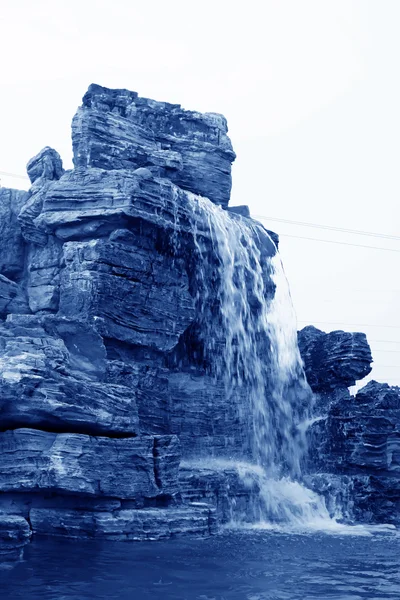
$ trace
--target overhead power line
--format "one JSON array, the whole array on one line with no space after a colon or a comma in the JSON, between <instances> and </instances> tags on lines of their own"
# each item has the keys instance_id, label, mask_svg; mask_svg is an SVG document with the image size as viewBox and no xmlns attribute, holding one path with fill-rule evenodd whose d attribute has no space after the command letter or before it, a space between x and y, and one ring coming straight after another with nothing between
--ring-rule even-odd
<instances>
[{"instance_id":1,"label":"overhead power line","mask_svg":"<svg viewBox=\"0 0 400 600\"><path fill-rule=\"evenodd\" d=\"M366 327L389 328L400 329L400 326L386 325L369 324L349 323L329 321L329 322L309 320L298 320L299 323L319 324L332 325L342 325L347 326Z\"/></svg>"},{"instance_id":2,"label":"overhead power line","mask_svg":"<svg viewBox=\"0 0 400 600\"><path fill-rule=\"evenodd\" d=\"M20 175L8 172L2 171L0 171L0 175L1 175L14 178L26 180L30 180L28 176Z\"/></svg>"},{"instance_id":3,"label":"overhead power line","mask_svg":"<svg viewBox=\"0 0 400 600\"><path fill-rule=\"evenodd\" d=\"M368 341L374 343L389 343L400 344L400 341L386 340L374 340L369 339Z\"/></svg>"},{"instance_id":4,"label":"overhead power line","mask_svg":"<svg viewBox=\"0 0 400 600\"><path fill-rule=\"evenodd\" d=\"M312 241L342 245L356 247L372 249L400 253L400 249L387 248L381 247L349 243L351 242L345 242L330 240L324 240L317 238L313 238L304 236L300 236L288 234L279 234L279 237L287 237L300 239Z\"/></svg>"},{"instance_id":5,"label":"overhead power line","mask_svg":"<svg viewBox=\"0 0 400 600\"><path fill-rule=\"evenodd\" d=\"M352 234L372 237L376 237L386 239L396 240L400 241L400 236L395 235L372 232L352 229L320 224L311 223L279 218L272 217L268 217L263 215L252 215L256 218L264 220L280 222L294 225L315 228Z\"/></svg>"},{"instance_id":6,"label":"overhead power line","mask_svg":"<svg viewBox=\"0 0 400 600\"><path fill-rule=\"evenodd\" d=\"M323 292L325 295L328 291L328 295L331 295L332 292L336 292L346 294L355 292L356 293L370 294L368 293L391 294L400 293L400 289L386 289L378 288L374 289L370 288L369 289L351 288L345 289L347 288L333 288L329 287L328 289L322 288L318 288L317 290L313 290L313 294L320 292Z\"/></svg>"}]
</instances>

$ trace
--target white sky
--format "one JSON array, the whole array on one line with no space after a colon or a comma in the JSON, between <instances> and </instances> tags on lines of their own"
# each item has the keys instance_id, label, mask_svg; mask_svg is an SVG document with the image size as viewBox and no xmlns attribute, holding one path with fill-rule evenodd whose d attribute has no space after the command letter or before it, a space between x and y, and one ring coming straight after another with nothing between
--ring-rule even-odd
<instances>
[{"instance_id":1,"label":"white sky","mask_svg":"<svg viewBox=\"0 0 400 600\"><path fill-rule=\"evenodd\" d=\"M0 170L24 175L26 161L47 144L59 150L66 167L71 167L70 121L90 82L134 90L143 96L179 103L187 109L221 112L228 118L230 133L238 157L233 170L232 204L248 204L254 214L381 233L399 235L400 161L400 3L396 0L258 0L236 1L130 0L2 0L0 10L0 46L1 66L0 89ZM397 249L392 252L281 237L281 252L301 327L310 322L327 331L340 328L367 332L375 359L373 378L400 384L400 242L296 226L270 221L265 224L279 233ZM1 176L2 186L25 187L24 181Z\"/></svg>"}]
</instances>

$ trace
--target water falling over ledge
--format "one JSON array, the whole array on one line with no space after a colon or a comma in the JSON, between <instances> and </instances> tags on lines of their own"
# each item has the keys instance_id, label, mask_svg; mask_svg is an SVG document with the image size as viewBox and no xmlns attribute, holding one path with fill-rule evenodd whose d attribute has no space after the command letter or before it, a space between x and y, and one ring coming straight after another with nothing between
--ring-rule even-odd
<instances>
[{"instance_id":1,"label":"water falling over ledge","mask_svg":"<svg viewBox=\"0 0 400 600\"><path fill-rule=\"evenodd\" d=\"M287 281L279 254L274 243L264 228L259 223L230 213L201 196L189 195L194 221L193 231L196 250L200 258L197 270L197 313L204 316L201 324L205 352L213 355L217 368L216 375L224 380L226 402L239 402L238 411L246 432L242 458L204 456L197 463L197 467L222 472L235 472L252 498L245 512L239 509L235 497L230 500L230 527L253 527L303 531L325 531L338 534L347 533L348 526L340 523L340 511L330 515L324 498L305 486L303 480L303 464L307 453L306 430L311 417L312 393L306 381L297 342L296 318ZM207 304L213 294L217 299L219 329L215 330L215 320L207 320ZM209 265L205 264L211 255L215 262L214 290L210 290ZM204 223L208 229L206 237L212 240L212 252L207 254L203 241ZM366 528L351 528L351 534L366 534ZM186 467L196 467L195 461L186 462Z\"/></svg>"}]
</instances>

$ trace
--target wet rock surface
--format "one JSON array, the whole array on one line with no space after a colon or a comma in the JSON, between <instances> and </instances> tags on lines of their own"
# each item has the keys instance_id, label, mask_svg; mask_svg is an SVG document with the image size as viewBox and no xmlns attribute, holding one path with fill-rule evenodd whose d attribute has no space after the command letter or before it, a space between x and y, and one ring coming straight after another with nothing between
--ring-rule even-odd
<instances>
[{"instance_id":1,"label":"wet rock surface","mask_svg":"<svg viewBox=\"0 0 400 600\"><path fill-rule=\"evenodd\" d=\"M94 537L102 539L134 541L157 540L190 535L201 537L217 533L217 522L214 510L210 506L198 504L188 505L178 507L158 508L129 509L115 510L111 512L101 511L80 512L61 508L50 509L40 508L31 510L30 515L33 532L44 533L48 535L73 537L77 538Z\"/></svg>"}]
</instances>

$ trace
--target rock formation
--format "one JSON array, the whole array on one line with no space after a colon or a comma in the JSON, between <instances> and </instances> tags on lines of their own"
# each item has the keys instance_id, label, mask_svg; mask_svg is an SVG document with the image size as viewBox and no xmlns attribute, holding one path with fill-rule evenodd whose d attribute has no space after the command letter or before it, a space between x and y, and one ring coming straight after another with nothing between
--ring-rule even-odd
<instances>
[{"instance_id":1,"label":"rock formation","mask_svg":"<svg viewBox=\"0 0 400 600\"><path fill-rule=\"evenodd\" d=\"M103 537L111 539L154 539L185 534L208 535L215 532L219 521L227 521L233 500L244 508L250 503L249 491L232 468L195 467L190 461L201 459L255 459L254 430L267 408L254 406L254 388L277 404L284 397L290 411L303 410L310 396L297 353L277 391L275 387L277 342L264 311L275 295L272 259L276 254L277 236L250 219L247 206L227 210L231 185L231 164L234 158L224 116L186 111L179 106L138 97L137 93L91 85L72 123L74 170L65 172L56 150L46 147L27 164L32 187L29 192L1 189L0 294L0 540L15 537L15 552L34 534ZM246 327L251 331L250 358L262 367L250 375L242 342ZM270 456L274 459L288 441L271 429ZM237 246L236 255L225 241L228 233ZM227 371L235 382L227 390ZM237 327L227 331L227 318Z\"/></svg>"},{"instance_id":2,"label":"rock formation","mask_svg":"<svg viewBox=\"0 0 400 600\"><path fill-rule=\"evenodd\" d=\"M0 557L17 558L33 534L130 540L157 539L180 535L208 535L216 532L220 523L264 518L266 505L277 522L300 512L292 500L302 484L286 477L300 479L305 461L304 424L310 416L312 394L304 373L315 395L311 444L319 459L309 470L310 485L330 498L334 481L351 496L355 514L381 521L390 493L396 505L397 429L398 391L370 384L353 398L347 389L370 371L371 355L364 335L306 329L298 335L306 372L302 366L292 305L277 250L278 236L251 219L247 207L228 207L233 154L224 116L186 111L179 106L141 98L136 93L91 85L72 123L74 170L64 171L59 154L48 146L28 162L29 193L0 188Z\"/></svg>"},{"instance_id":3,"label":"rock formation","mask_svg":"<svg viewBox=\"0 0 400 600\"><path fill-rule=\"evenodd\" d=\"M344 517L363 522L400 524L400 388L372 380L352 395L348 388L366 376L371 370L372 357L368 343L364 334L335 331L327 334L311 326L299 331L299 347L304 361L307 378L314 392L314 409L315 421L310 429L310 448L309 483L316 491L324 494L332 509L341 509Z\"/></svg>"}]
</instances>

